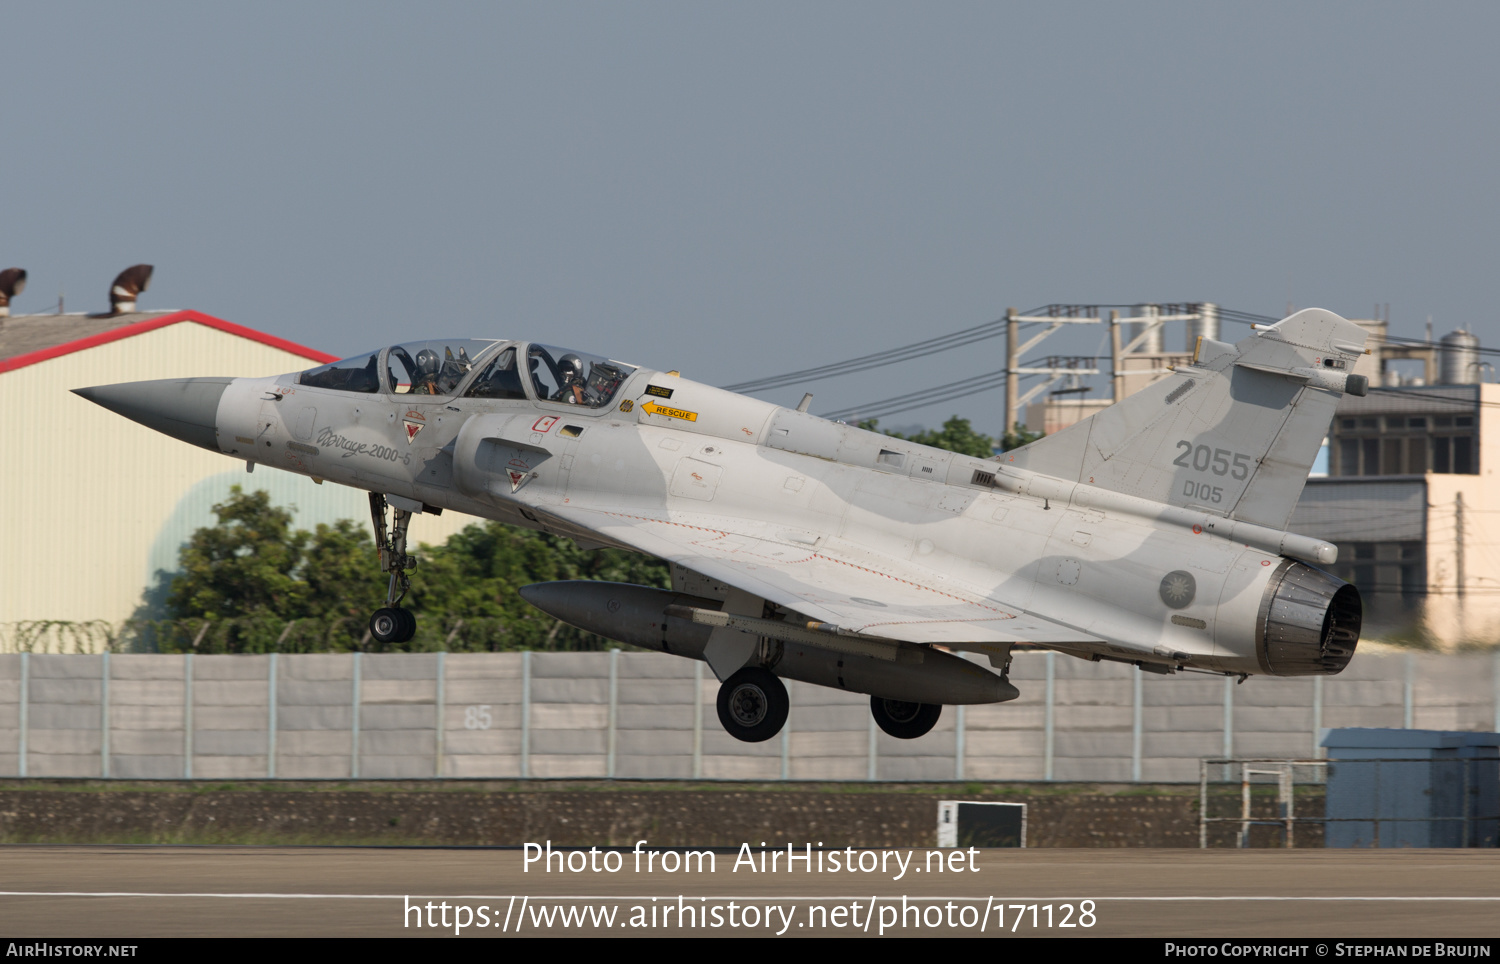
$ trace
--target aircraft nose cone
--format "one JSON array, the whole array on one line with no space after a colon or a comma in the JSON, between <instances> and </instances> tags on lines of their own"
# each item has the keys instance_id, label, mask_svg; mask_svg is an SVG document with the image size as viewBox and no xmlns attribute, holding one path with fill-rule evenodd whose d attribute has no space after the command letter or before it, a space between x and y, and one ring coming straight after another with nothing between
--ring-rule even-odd
<instances>
[{"instance_id":1,"label":"aircraft nose cone","mask_svg":"<svg viewBox=\"0 0 1500 964\"><path fill-rule=\"evenodd\" d=\"M216 435L216 416L221 397L233 378L188 378L143 381L74 389L75 394L148 427L178 439L216 452L220 451Z\"/></svg>"}]
</instances>

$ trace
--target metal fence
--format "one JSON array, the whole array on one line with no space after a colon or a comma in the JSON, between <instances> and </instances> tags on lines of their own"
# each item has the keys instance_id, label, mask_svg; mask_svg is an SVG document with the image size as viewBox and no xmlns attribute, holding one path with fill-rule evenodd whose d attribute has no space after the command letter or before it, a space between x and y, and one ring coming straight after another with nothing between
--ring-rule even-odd
<instances>
[{"instance_id":1,"label":"metal fence","mask_svg":"<svg viewBox=\"0 0 1500 964\"><path fill-rule=\"evenodd\" d=\"M1252 829L1266 827L1286 850L1301 846L1374 848L1389 847L1494 847L1500 844L1500 781L1497 777L1497 759L1491 755L1437 758L1372 756L1333 761L1312 759L1204 759L1200 766L1199 828L1201 849L1218 842L1210 830L1218 825L1234 831L1231 844L1239 848L1252 847ZM1238 799L1239 813L1225 813L1228 804Z\"/></svg>"},{"instance_id":2,"label":"metal fence","mask_svg":"<svg viewBox=\"0 0 1500 964\"><path fill-rule=\"evenodd\" d=\"M1048 653L1018 653L1010 675L1023 695L1008 704L946 708L934 732L914 741L893 740L875 727L865 696L792 682L790 721L779 737L762 744L742 744L723 733L715 714L716 683L703 664L658 653L586 652L251 655L0 655L0 776L132 779L262 779L573 778L772 780L1195 782L1203 757L1315 758L1322 728L1356 726L1496 730L1500 656L1360 655L1342 675L1325 678L1235 680L1197 675L1159 677L1120 664L1092 663Z\"/></svg>"}]
</instances>

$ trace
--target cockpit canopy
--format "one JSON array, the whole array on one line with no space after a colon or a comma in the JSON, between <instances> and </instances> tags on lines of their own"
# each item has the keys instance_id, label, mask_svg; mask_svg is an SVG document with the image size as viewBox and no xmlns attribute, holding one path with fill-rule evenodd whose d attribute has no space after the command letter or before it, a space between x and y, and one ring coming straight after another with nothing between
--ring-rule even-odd
<instances>
[{"instance_id":1,"label":"cockpit canopy","mask_svg":"<svg viewBox=\"0 0 1500 964\"><path fill-rule=\"evenodd\" d=\"M541 401L601 408L609 404L636 368L597 356L541 344L512 343L498 352L469 383L464 397ZM498 342L488 340L448 339L409 343L361 354L304 372L297 379L303 385L350 392L450 396L459 391L478 361ZM526 365L524 378L518 359L524 354ZM382 378L381 356L385 357Z\"/></svg>"},{"instance_id":2,"label":"cockpit canopy","mask_svg":"<svg viewBox=\"0 0 1500 964\"><path fill-rule=\"evenodd\" d=\"M417 342L394 346L385 351L386 363L383 382L380 373L381 350L361 354L304 372L298 378L299 383L307 386L362 393L426 394L440 396L453 395L472 367L475 360L497 342L491 340L448 339Z\"/></svg>"},{"instance_id":3,"label":"cockpit canopy","mask_svg":"<svg viewBox=\"0 0 1500 964\"><path fill-rule=\"evenodd\" d=\"M575 404L591 408L600 408L609 404L623 384L636 369L601 357L533 343L527 347L527 363L532 387L538 400Z\"/></svg>"},{"instance_id":4,"label":"cockpit canopy","mask_svg":"<svg viewBox=\"0 0 1500 964\"><path fill-rule=\"evenodd\" d=\"M433 340L394 346L389 349L387 364L389 380L394 392L404 394L446 396L453 395L472 367L474 358L493 345L492 341L470 340Z\"/></svg>"}]
</instances>

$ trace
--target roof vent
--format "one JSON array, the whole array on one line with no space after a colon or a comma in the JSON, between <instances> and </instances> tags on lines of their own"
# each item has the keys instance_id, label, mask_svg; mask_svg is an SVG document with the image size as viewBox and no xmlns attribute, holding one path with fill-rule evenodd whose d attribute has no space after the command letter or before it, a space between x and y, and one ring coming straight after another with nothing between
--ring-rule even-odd
<instances>
[{"instance_id":1,"label":"roof vent","mask_svg":"<svg viewBox=\"0 0 1500 964\"><path fill-rule=\"evenodd\" d=\"M0 317L10 316L10 299L24 291L28 274L25 269L11 267L0 272Z\"/></svg>"},{"instance_id":2,"label":"roof vent","mask_svg":"<svg viewBox=\"0 0 1500 964\"><path fill-rule=\"evenodd\" d=\"M147 264L137 264L122 271L113 282L110 291L111 312L115 314L135 311L137 298L139 294L147 290L155 267Z\"/></svg>"}]
</instances>

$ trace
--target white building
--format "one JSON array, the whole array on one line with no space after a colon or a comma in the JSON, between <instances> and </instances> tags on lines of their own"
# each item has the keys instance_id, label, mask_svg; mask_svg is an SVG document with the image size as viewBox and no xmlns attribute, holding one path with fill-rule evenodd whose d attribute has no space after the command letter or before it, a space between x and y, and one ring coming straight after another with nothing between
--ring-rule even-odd
<instances>
[{"instance_id":1,"label":"white building","mask_svg":"<svg viewBox=\"0 0 1500 964\"><path fill-rule=\"evenodd\" d=\"M215 523L211 507L226 498L232 485L268 491L276 504L296 506L296 525L306 528L345 517L369 522L365 493L266 468L248 475L243 463L171 439L71 394L72 388L139 380L204 376L261 376L308 368L336 357L192 310L103 315L55 314L0 317L0 408L8 427L0 438L0 506L6 520L4 548L0 550L0 650L14 645L16 627L37 621L104 622L116 626L142 609L161 572L176 570L179 549L196 528ZM425 514L413 518L411 534L415 542L439 543L475 519L454 512L438 517Z\"/></svg>"}]
</instances>

